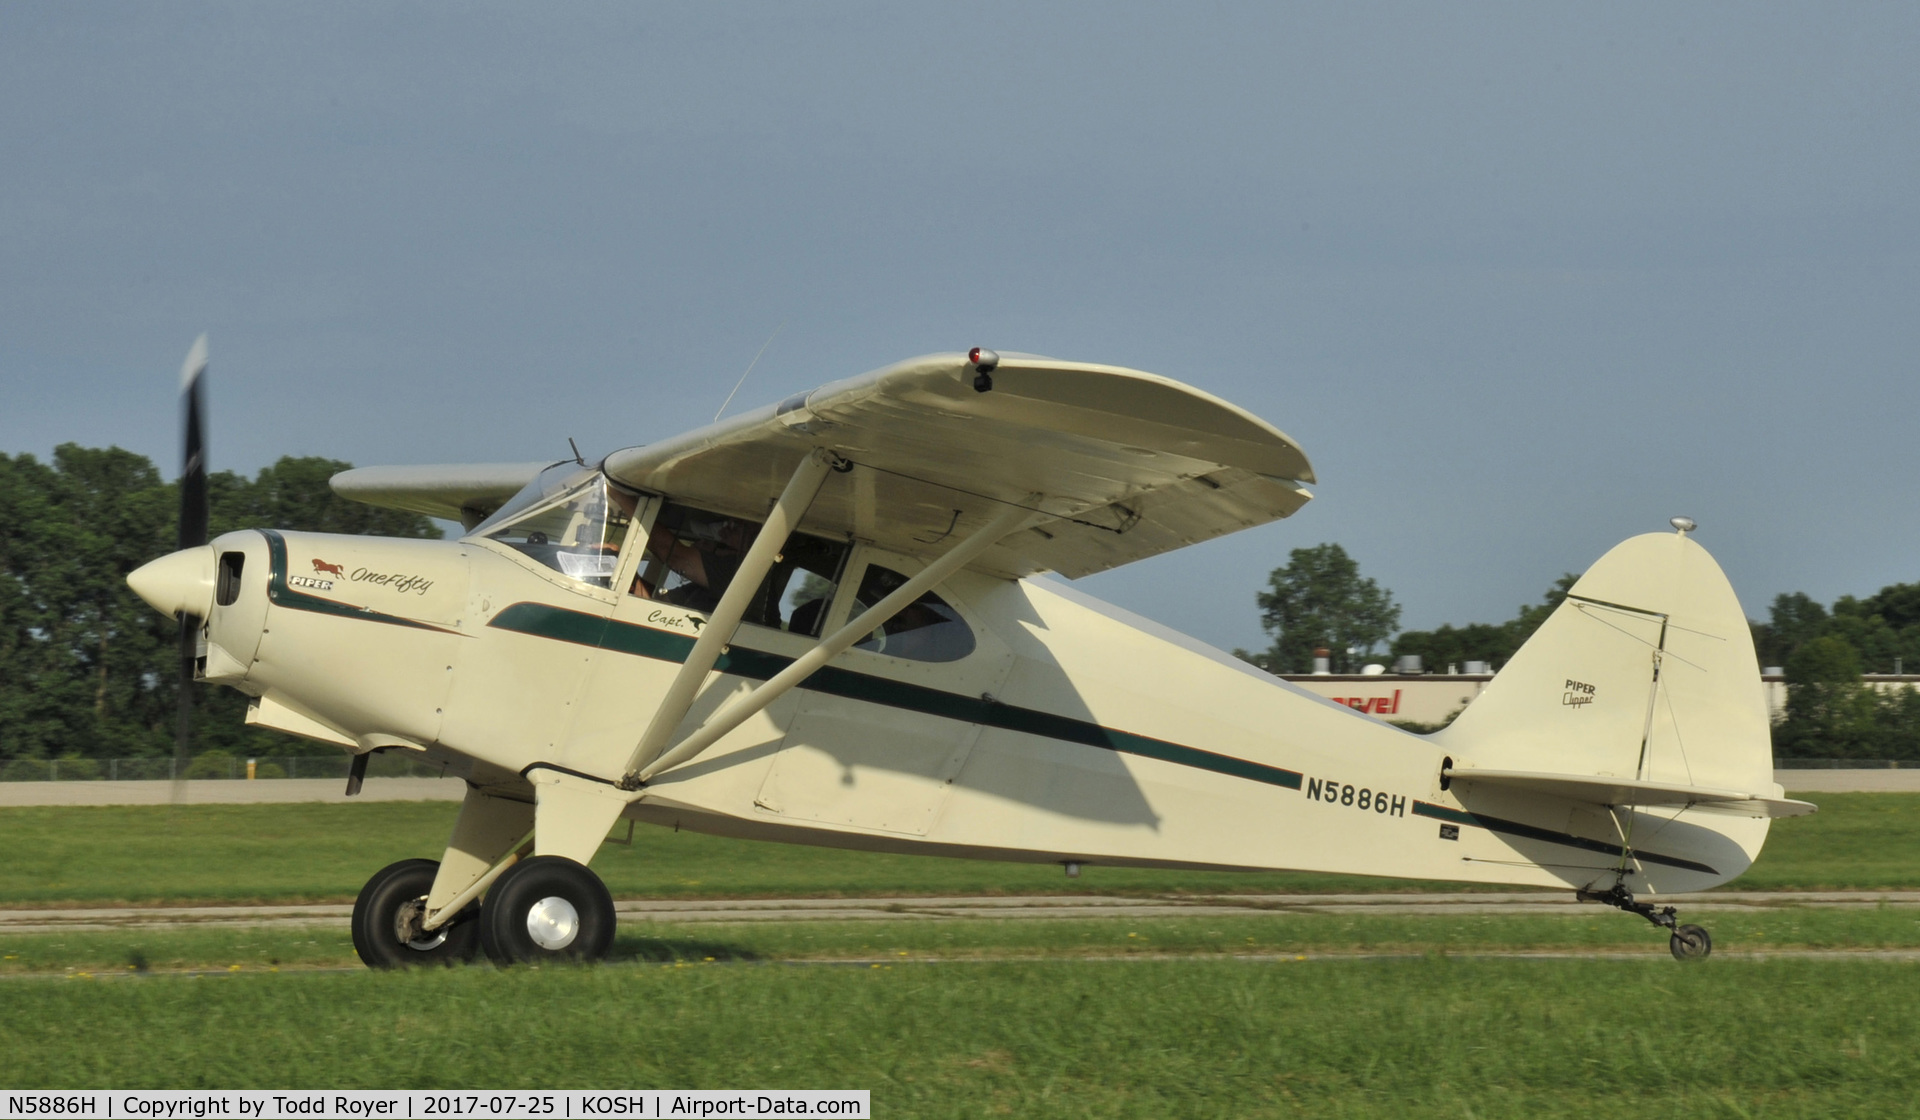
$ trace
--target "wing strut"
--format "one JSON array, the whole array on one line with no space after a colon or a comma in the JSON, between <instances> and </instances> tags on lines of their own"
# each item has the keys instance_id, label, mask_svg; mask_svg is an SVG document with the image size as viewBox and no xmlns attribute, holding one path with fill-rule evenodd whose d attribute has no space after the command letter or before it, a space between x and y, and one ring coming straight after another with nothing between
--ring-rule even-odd
<instances>
[{"instance_id":1,"label":"wing strut","mask_svg":"<svg viewBox=\"0 0 1920 1120\"><path fill-rule=\"evenodd\" d=\"M829 660L861 640L986 549L1044 515L1018 505L1008 506L988 524L968 536L878 603L824 639L782 671L714 715L665 754L644 763L637 758L619 785L632 790L673 768L689 761L825 665Z\"/></svg>"},{"instance_id":2,"label":"wing strut","mask_svg":"<svg viewBox=\"0 0 1920 1120\"><path fill-rule=\"evenodd\" d=\"M829 472L840 462L836 454L817 448L801 461L748 551L634 749L626 767L628 778L658 757L667 746L669 737L688 711L722 651L732 640L750 601L777 560L789 536L823 484ZM623 779L621 788L638 788Z\"/></svg>"}]
</instances>

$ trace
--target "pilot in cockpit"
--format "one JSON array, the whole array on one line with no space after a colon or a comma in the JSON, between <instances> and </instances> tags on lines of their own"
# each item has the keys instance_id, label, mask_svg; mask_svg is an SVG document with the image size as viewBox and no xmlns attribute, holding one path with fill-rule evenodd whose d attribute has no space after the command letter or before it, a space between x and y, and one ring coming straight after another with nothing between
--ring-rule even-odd
<instances>
[{"instance_id":1,"label":"pilot in cockpit","mask_svg":"<svg viewBox=\"0 0 1920 1120\"><path fill-rule=\"evenodd\" d=\"M700 611L712 611L739 568L752 538L750 527L732 518L671 509L664 511L647 542L647 558L630 589L632 594Z\"/></svg>"}]
</instances>

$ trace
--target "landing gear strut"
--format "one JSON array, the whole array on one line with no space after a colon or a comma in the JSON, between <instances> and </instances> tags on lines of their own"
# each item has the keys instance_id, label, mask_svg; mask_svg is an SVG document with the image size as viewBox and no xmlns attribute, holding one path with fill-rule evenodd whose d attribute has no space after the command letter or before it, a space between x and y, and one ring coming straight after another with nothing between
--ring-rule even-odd
<instances>
[{"instance_id":1,"label":"landing gear strut","mask_svg":"<svg viewBox=\"0 0 1920 1120\"><path fill-rule=\"evenodd\" d=\"M1696 925L1677 923L1677 908L1670 906L1656 908L1650 903L1636 901L1631 891L1620 883L1604 892L1577 890L1576 897L1581 901L1602 903L1640 916L1657 926L1670 930L1670 951L1675 958L1683 961L1704 959L1711 953L1712 943L1708 930Z\"/></svg>"}]
</instances>

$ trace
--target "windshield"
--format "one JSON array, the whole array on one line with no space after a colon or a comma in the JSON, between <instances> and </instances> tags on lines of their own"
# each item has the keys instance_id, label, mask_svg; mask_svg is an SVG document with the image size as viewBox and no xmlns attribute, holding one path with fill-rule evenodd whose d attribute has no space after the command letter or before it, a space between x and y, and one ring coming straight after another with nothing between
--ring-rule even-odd
<instances>
[{"instance_id":1,"label":"windshield","mask_svg":"<svg viewBox=\"0 0 1920 1120\"><path fill-rule=\"evenodd\" d=\"M601 473L570 463L550 468L470 535L505 544L569 578L598 587L610 588L620 551L637 505L637 497L609 483Z\"/></svg>"},{"instance_id":2,"label":"windshield","mask_svg":"<svg viewBox=\"0 0 1920 1120\"><path fill-rule=\"evenodd\" d=\"M469 532L469 536L479 537L490 535L494 529L536 506L543 505L561 493L576 488L599 473L575 461L565 461L547 467L491 515Z\"/></svg>"}]
</instances>

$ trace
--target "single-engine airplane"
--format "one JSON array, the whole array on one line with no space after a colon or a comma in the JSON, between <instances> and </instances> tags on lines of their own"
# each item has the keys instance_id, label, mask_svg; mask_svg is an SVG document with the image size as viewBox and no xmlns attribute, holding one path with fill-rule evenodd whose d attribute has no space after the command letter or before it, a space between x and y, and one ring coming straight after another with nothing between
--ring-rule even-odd
<instances>
[{"instance_id":1,"label":"single-engine airplane","mask_svg":"<svg viewBox=\"0 0 1920 1120\"><path fill-rule=\"evenodd\" d=\"M1079 592L1050 574L1075 578L1292 515L1308 502L1315 471L1293 439L1250 413L1181 382L1129 369L978 349L919 357L594 462L360 468L333 477L346 498L462 522L466 535L442 542L261 530L206 539L198 398L206 350L197 344L184 375L189 409L182 547L128 577L137 594L182 622L185 671L251 696L247 721L351 751L353 792L373 751L414 751L465 779L468 790L441 860L406 860L376 872L356 900L351 927L359 956L374 968L488 957L499 963L604 957L616 929L611 895L588 865L620 818L735 837L1000 860L1199 869L1283 869L1566 888L1669 928L1675 957L1705 957L1710 936L1646 899L1712 887L1740 875L1759 854L1771 818L1812 811L1773 782L1768 716L1745 614L1689 522L1623 542L1592 565L1549 619L1451 726L1425 737L1389 726Z\"/></svg>"}]
</instances>

